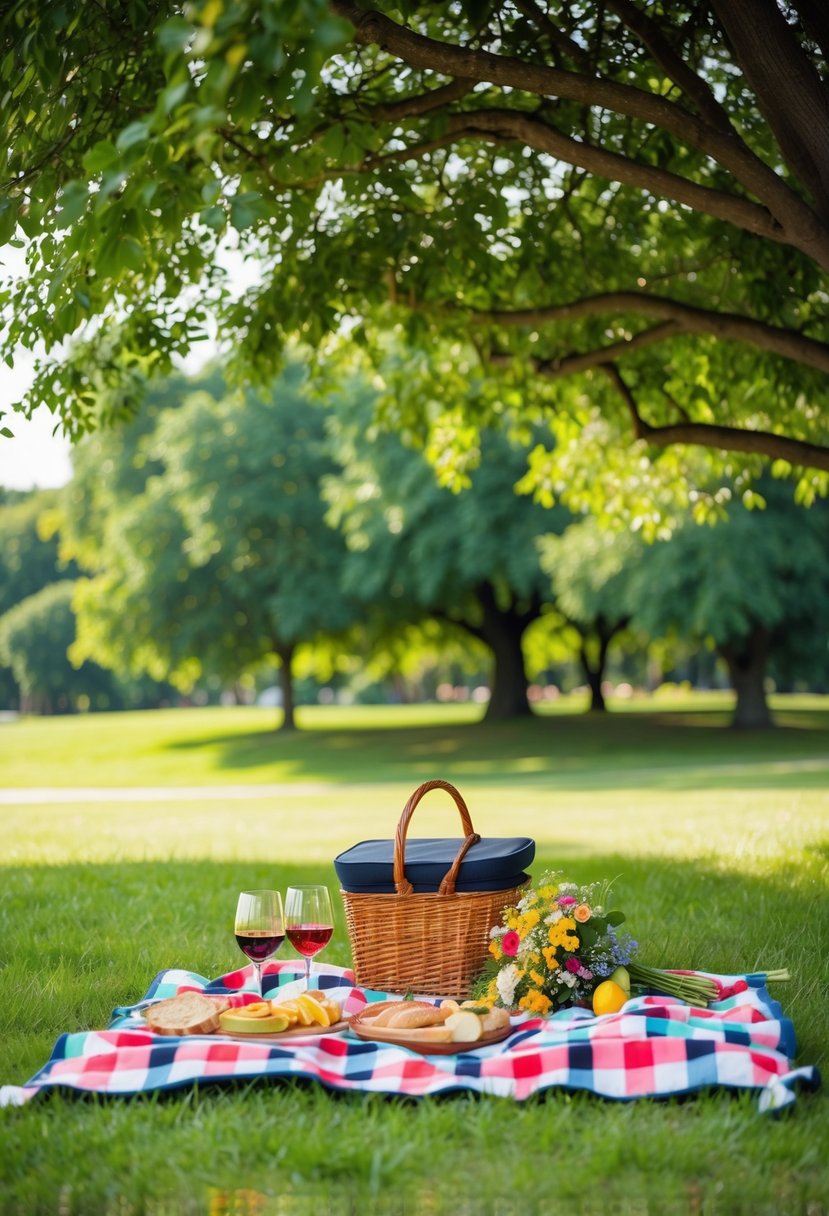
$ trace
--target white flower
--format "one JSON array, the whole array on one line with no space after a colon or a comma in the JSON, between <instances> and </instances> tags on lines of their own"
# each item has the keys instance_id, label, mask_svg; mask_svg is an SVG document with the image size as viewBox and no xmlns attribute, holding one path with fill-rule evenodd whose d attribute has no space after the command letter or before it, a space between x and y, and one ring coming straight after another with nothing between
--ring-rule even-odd
<instances>
[{"instance_id":1,"label":"white flower","mask_svg":"<svg viewBox=\"0 0 829 1216\"><path fill-rule=\"evenodd\" d=\"M490 931L489 935L490 939L495 939L501 936L505 933L505 929L498 926L494 926Z\"/></svg>"},{"instance_id":2,"label":"white flower","mask_svg":"<svg viewBox=\"0 0 829 1216\"><path fill-rule=\"evenodd\" d=\"M544 920L544 924L554 924L563 917L562 910L556 909L547 916Z\"/></svg>"},{"instance_id":3,"label":"white flower","mask_svg":"<svg viewBox=\"0 0 829 1216\"><path fill-rule=\"evenodd\" d=\"M564 972L561 977L561 981L570 988L574 987L576 983L576 976L568 972Z\"/></svg>"},{"instance_id":4,"label":"white flower","mask_svg":"<svg viewBox=\"0 0 829 1216\"><path fill-rule=\"evenodd\" d=\"M507 1007L513 1004L515 989L520 977L520 972L516 964L510 964L500 970L496 979L497 988L502 1004Z\"/></svg>"}]
</instances>

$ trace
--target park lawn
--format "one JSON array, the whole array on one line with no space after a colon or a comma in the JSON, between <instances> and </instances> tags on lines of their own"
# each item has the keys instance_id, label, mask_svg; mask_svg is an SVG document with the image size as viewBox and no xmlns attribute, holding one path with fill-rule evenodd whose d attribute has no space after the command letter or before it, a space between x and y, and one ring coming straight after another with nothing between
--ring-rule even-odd
<instances>
[{"instance_id":1,"label":"park lawn","mask_svg":"<svg viewBox=\"0 0 829 1216\"><path fill-rule=\"evenodd\" d=\"M408 792L428 776L446 776L465 792L477 828L486 834L527 833L539 841L534 876L551 863L579 881L610 876L646 962L733 970L789 966L793 981L773 989L798 1029L799 1062L825 1066L829 1036L829 706L814 701L777 703L785 728L753 737L725 731L723 712L694 702L609 716L603 721L563 711L528 723L476 726L469 707L320 715L293 739L273 734L261 711L190 711L4 724L0 729L4 787L76 786L75 802L8 802L0 807L3 824L3 898L0 904L0 1082L21 1084L45 1061L58 1033L106 1024L113 1006L139 999L157 970L182 965L213 976L238 964L230 925L237 890L253 884L284 886L300 878L334 884L331 857L356 839L391 835ZM20 1213L424 1213L515 1213L555 1208L601 1213L825 1212L829 1185L829 1114L825 1094L801 1097L792 1116L778 1122L757 1115L755 1097L717 1092L683 1100L619 1104L553 1092L523 1104L460 1096L417 1102L331 1093L298 1083L201 1089L127 1101L55 1095L0 1113L0 1211ZM416 814L417 831L455 831L450 800L435 793ZM146 802L121 802L118 786L179 787L179 798L148 792ZM340 908L329 962L350 961ZM109 792L98 802L82 794L100 772ZM266 796L243 797L233 786L277 784ZM203 797L180 788L191 784L213 786Z\"/></svg>"}]
</instances>

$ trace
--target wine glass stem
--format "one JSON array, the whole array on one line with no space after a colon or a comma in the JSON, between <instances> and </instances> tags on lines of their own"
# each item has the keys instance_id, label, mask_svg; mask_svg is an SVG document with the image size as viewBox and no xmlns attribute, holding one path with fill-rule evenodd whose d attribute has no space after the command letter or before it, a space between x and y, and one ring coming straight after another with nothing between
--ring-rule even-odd
<instances>
[{"instance_id":1,"label":"wine glass stem","mask_svg":"<svg viewBox=\"0 0 829 1216\"><path fill-rule=\"evenodd\" d=\"M305 956L305 968L306 990L310 990L311 962L311 956Z\"/></svg>"},{"instance_id":2,"label":"wine glass stem","mask_svg":"<svg viewBox=\"0 0 829 1216\"><path fill-rule=\"evenodd\" d=\"M263 994L262 987L261 963L257 962L253 963L255 974L257 992L261 999Z\"/></svg>"}]
</instances>

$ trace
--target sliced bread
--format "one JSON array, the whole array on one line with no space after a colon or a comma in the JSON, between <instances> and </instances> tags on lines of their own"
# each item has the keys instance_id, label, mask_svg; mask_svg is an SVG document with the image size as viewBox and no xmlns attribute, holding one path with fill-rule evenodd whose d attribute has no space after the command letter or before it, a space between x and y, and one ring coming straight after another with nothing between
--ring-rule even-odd
<instances>
[{"instance_id":1,"label":"sliced bread","mask_svg":"<svg viewBox=\"0 0 829 1216\"><path fill-rule=\"evenodd\" d=\"M144 1016L149 1028L156 1034L176 1036L213 1033L220 1029L220 1014L231 1007L229 1001L222 997L212 997L193 992L189 992L160 1001L146 1010Z\"/></svg>"}]
</instances>

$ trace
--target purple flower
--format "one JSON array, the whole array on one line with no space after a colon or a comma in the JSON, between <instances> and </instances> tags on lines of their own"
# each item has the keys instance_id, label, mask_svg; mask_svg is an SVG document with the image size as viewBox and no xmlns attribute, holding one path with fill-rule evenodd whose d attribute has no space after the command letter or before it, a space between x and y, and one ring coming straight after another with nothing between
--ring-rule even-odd
<instances>
[{"instance_id":1,"label":"purple flower","mask_svg":"<svg viewBox=\"0 0 829 1216\"><path fill-rule=\"evenodd\" d=\"M591 980L593 977L593 973L590 969L585 967L581 967L578 973L579 977L587 981Z\"/></svg>"},{"instance_id":2,"label":"purple flower","mask_svg":"<svg viewBox=\"0 0 829 1216\"><path fill-rule=\"evenodd\" d=\"M565 966L568 971L575 974L580 972L582 965L578 959L574 957L571 957L566 960Z\"/></svg>"}]
</instances>

